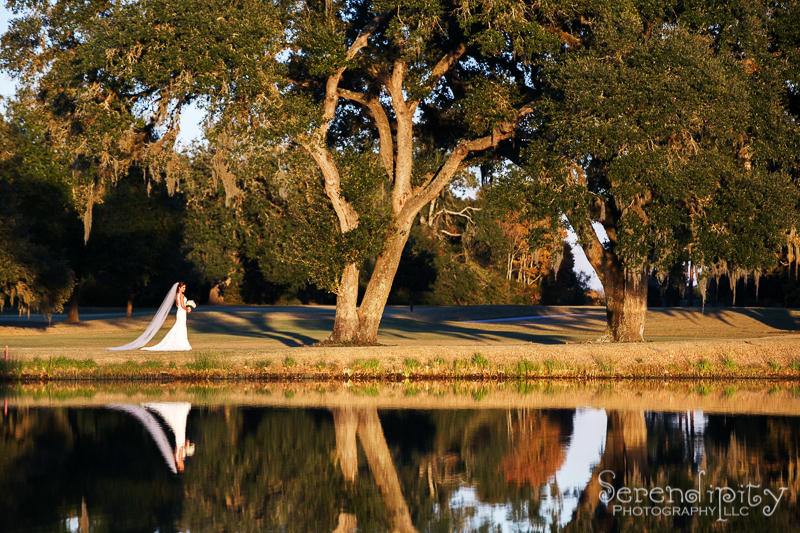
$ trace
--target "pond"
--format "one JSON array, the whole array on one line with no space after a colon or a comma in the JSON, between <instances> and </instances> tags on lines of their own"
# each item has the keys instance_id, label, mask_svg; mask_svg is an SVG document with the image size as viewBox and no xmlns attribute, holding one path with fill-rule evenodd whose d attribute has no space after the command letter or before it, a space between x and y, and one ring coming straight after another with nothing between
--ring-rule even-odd
<instances>
[{"instance_id":1,"label":"pond","mask_svg":"<svg viewBox=\"0 0 800 533\"><path fill-rule=\"evenodd\" d=\"M0 435L0 531L147 531L424 532L635 531L798 531L800 519L797 503L800 436L800 389L796 383L676 382L543 382L504 383L350 383L177 385L173 384L23 385L2 389L3 411Z\"/></svg>"}]
</instances>

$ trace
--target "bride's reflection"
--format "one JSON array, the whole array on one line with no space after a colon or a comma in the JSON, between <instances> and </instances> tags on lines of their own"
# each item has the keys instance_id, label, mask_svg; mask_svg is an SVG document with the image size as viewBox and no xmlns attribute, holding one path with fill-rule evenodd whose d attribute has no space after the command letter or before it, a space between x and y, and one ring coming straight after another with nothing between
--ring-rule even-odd
<instances>
[{"instance_id":1,"label":"bride's reflection","mask_svg":"<svg viewBox=\"0 0 800 533\"><path fill-rule=\"evenodd\" d=\"M186 456L192 456L194 452L194 446L190 441L186 439L186 424L189 412L191 409L191 404L187 402L159 402L143 404L148 409L157 412L172 430L175 437L175 450L174 454L177 470L181 473L184 469L184 461Z\"/></svg>"},{"instance_id":2,"label":"bride's reflection","mask_svg":"<svg viewBox=\"0 0 800 533\"><path fill-rule=\"evenodd\" d=\"M189 402L160 402L137 405L133 404L108 404L107 408L128 413L141 422L153 439L171 471L174 473L183 472L185 457L193 455L195 446L186 437L186 423L191 406ZM152 412L156 412L172 431L175 437L175 445L173 449L162 426Z\"/></svg>"}]
</instances>

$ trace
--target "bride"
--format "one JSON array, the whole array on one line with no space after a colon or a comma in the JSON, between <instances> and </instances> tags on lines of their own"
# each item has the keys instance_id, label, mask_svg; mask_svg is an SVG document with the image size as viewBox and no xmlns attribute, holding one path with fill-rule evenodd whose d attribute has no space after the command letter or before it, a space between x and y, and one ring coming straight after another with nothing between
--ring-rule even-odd
<instances>
[{"instance_id":1,"label":"bride","mask_svg":"<svg viewBox=\"0 0 800 533\"><path fill-rule=\"evenodd\" d=\"M186 286L185 282L179 282L173 285L151 322L143 334L134 341L125 345L106 349L116 351L140 349L154 351L187 351L191 349L188 339L186 320L186 314L191 311L192 302L186 300L185 294ZM152 347L142 348L148 343L161 327L172 307L173 301L178 307L176 318L176 322L161 342Z\"/></svg>"}]
</instances>

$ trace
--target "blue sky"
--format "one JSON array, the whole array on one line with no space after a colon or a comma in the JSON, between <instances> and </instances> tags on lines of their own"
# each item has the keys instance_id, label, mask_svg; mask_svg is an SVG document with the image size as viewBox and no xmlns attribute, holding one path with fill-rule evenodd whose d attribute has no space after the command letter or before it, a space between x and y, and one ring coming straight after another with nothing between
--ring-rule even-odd
<instances>
[{"instance_id":1,"label":"blue sky","mask_svg":"<svg viewBox=\"0 0 800 533\"><path fill-rule=\"evenodd\" d=\"M13 96L14 88L13 83L9 77L3 73L0 73L0 96L7 97ZM8 28L9 20L11 13L6 8L4 2L0 7L0 34L5 33Z\"/></svg>"}]
</instances>

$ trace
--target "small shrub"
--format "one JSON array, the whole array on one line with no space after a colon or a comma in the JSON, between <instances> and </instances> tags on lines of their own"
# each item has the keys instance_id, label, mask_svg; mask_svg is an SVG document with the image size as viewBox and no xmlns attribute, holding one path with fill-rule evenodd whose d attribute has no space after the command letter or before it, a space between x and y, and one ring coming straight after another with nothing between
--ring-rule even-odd
<instances>
[{"instance_id":1,"label":"small shrub","mask_svg":"<svg viewBox=\"0 0 800 533\"><path fill-rule=\"evenodd\" d=\"M264 370L271 366L272 362L273 361L267 360L263 360L255 363L255 368L256 368L263 371Z\"/></svg>"},{"instance_id":2,"label":"small shrub","mask_svg":"<svg viewBox=\"0 0 800 533\"><path fill-rule=\"evenodd\" d=\"M781 370L782 366L777 362L773 360L771 360L767 362L767 363L769 367L773 372L777 372Z\"/></svg>"},{"instance_id":3,"label":"small shrub","mask_svg":"<svg viewBox=\"0 0 800 533\"><path fill-rule=\"evenodd\" d=\"M326 368L327 364L325 361L321 360L314 365L317 370L320 371L324 370Z\"/></svg>"},{"instance_id":4,"label":"small shrub","mask_svg":"<svg viewBox=\"0 0 800 533\"><path fill-rule=\"evenodd\" d=\"M487 358L483 354L479 353L474 353L472 360L473 365L483 369L487 368L489 366L489 362Z\"/></svg>"},{"instance_id":5,"label":"small shrub","mask_svg":"<svg viewBox=\"0 0 800 533\"><path fill-rule=\"evenodd\" d=\"M800 358L796 358L791 362L789 363L788 368L796 372L800 372Z\"/></svg>"},{"instance_id":6,"label":"small shrub","mask_svg":"<svg viewBox=\"0 0 800 533\"><path fill-rule=\"evenodd\" d=\"M284 359L283 363L284 367L290 368L296 366L297 364L294 358L288 356Z\"/></svg>"},{"instance_id":7,"label":"small shrub","mask_svg":"<svg viewBox=\"0 0 800 533\"><path fill-rule=\"evenodd\" d=\"M563 369L564 365L560 362L548 359L543 362L544 369L549 373L556 372Z\"/></svg>"},{"instance_id":8,"label":"small shrub","mask_svg":"<svg viewBox=\"0 0 800 533\"><path fill-rule=\"evenodd\" d=\"M421 367L421 363L415 359L413 358L406 358L404 361L404 367L409 370L413 370L417 369Z\"/></svg>"},{"instance_id":9,"label":"small shrub","mask_svg":"<svg viewBox=\"0 0 800 533\"><path fill-rule=\"evenodd\" d=\"M364 370L371 371L377 371L380 367L380 363L378 359L377 358L373 358L364 362L363 365Z\"/></svg>"},{"instance_id":10,"label":"small shrub","mask_svg":"<svg viewBox=\"0 0 800 533\"><path fill-rule=\"evenodd\" d=\"M11 373L15 373L19 370L21 370L23 366L21 362L14 360L5 361L4 359L0 359L0 374Z\"/></svg>"},{"instance_id":11,"label":"small shrub","mask_svg":"<svg viewBox=\"0 0 800 533\"><path fill-rule=\"evenodd\" d=\"M45 362L38 358L34 359L34 362L37 366L40 365L49 370L59 369L70 370L96 369L98 364L92 359L73 359L65 357L55 357L57 358L52 358Z\"/></svg>"},{"instance_id":12,"label":"small shrub","mask_svg":"<svg viewBox=\"0 0 800 533\"><path fill-rule=\"evenodd\" d=\"M730 371L731 371L735 370L737 366L736 362L732 358L728 356L724 356L722 359L722 364L724 368Z\"/></svg>"},{"instance_id":13,"label":"small shrub","mask_svg":"<svg viewBox=\"0 0 800 533\"><path fill-rule=\"evenodd\" d=\"M211 351L200 351L195 356L194 362L188 363L186 364L186 368L193 371L207 371L219 369L224 369L225 367L218 353Z\"/></svg>"},{"instance_id":14,"label":"small shrub","mask_svg":"<svg viewBox=\"0 0 800 533\"><path fill-rule=\"evenodd\" d=\"M615 369L615 364L611 361L599 357L595 357L595 362L600 372L605 373L613 373ZM641 362L641 358L637 361Z\"/></svg>"},{"instance_id":15,"label":"small shrub","mask_svg":"<svg viewBox=\"0 0 800 533\"><path fill-rule=\"evenodd\" d=\"M711 370L712 368L712 364L708 361L706 359L702 359L696 363L695 366L696 370L700 372L707 372Z\"/></svg>"},{"instance_id":16,"label":"small shrub","mask_svg":"<svg viewBox=\"0 0 800 533\"><path fill-rule=\"evenodd\" d=\"M441 357L436 357L431 361L431 365L434 366L438 366L445 365L446 361Z\"/></svg>"},{"instance_id":17,"label":"small shrub","mask_svg":"<svg viewBox=\"0 0 800 533\"><path fill-rule=\"evenodd\" d=\"M538 373L539 369L540 369L539 365L535 364L525 359L516 364L514 368L514 373L519 376L526 376L532 373Z\"/></svg>"},{"instance_id":18,"label":"small shrub","mask_svg":"<svg viewBox=\"0 0 800 533\"><path fill-rule=\"evenodd\" d=\"M453 362L453 372L457 374L459 373L467 367L467 362L462 360L456 359Z\"/></svg>"}]
</instances>

